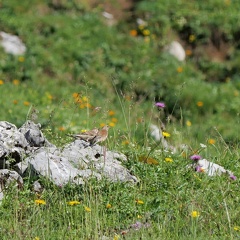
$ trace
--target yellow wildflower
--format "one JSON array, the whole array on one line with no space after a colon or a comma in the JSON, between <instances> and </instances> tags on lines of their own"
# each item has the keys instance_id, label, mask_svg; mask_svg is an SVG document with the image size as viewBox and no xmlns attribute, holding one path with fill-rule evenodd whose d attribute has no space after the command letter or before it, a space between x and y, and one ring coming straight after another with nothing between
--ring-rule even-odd
<instances>
[{"instance_id":1,"label":"yellow wildflower","mask_svg":"<svg viewBox=\"0 0 240 240\"><path fill-rule=\"evenodd\" d=\"M62 126L58 128L60 132L61 131L65 131L66 130L65 127Z\"/></svg>"},{"instance_id":2,"label":"yellow wildflower","mask_svg":"<svg viewBox=\"0 0 240 240\"><path fill-rule=\"evenodd\" d=\"M189 36L189 42L194 42L196 40L196 36L192 34Z\"/></svg>"},{"instance_id":3,"label":"yellow wildflower","mask_svg":"<svg viewBox=\"0 0 240 240\"><path fill-rule=\"evenodd\" d=\"M177 70L178 73L182 73L183 72L183 68L182 67L178 67Z\"/></svg>"},{"instance_id":4,"label":"yellow wildflower","mask_svg":"<svg viewBox=\"0 0 240 240\"><path fill-rule=\"evenodd\" d=\"M112 205L108 203L106 206L107 210L108 209L112 208Z\"/></svg>"},{"instance_id":5,"label":"yellow wildflower","mask_svg":"<svg viewBox=\"0 0 240 240\"><path fill-rule=\"evenodd\" d=\"M130 34L131 36L136 37L137 35L137 30L133 29L134 30L130 30Z\"/></svg>"},{"instance_id":6,"label":"yellow wildflower","mask_svg":"<svg viewBox=\"0 0 240 240\"><path fill-rule=\"evenodd\" d=\"M85 108L85 104L82 103L78 106L82 109Z\"/></svg>"},{"instance_id":7,"label":"yellow wildflower","mask_svg":"<svg viewBox=\"0 0 240 240\"><path fill-rule=\"evenodd\" d=\"M66 203L71 206L76 205L78 205L82 202L76 201L70 201Z\"/></svg>"},{"instance_id":8,"label":"yellow wildflower","mask_svg":"<svg viewBox=\"0 0 240 240\"><path fill-rule=\"evenodd\" d=\"M192 124L191 121L187 120L186 123L186 124L189 128Z\"/></svg>"},{"instance_id":9,"label":"yellow wildflower","mask_svg":"<svg viewBox=\"0 0 240 240\"><path fill-rule=\"evenodd\" d=\"M110 127L114 127L115 125L115 123L114 122L110 122L109 125Z\"/></svg>"},{"instance_id":10,"label":"yellow wildflower","mask_svg":"<svg viewBox=\"0 0 240 240\"><path fill-rule=\"evenodd\" d=\"M29 106L30 104L30 102L26 101L25 100L23 104L26 106Z\"/></svg>"},{"instance_id":11,"label":"yellow wildflower","mask_svg":"<svg viewBox=\"0 0 240 240\"><path fill-rule=\"evenodd\" d=\"M126 140L122 142L122 145L128 145L130 142L127 140Z\"/></svg>"},{"instance_id":12,"label":"yellow wildflower","mask_svg":"<svg viewBox=\"0 0 240 240\"><path fill-rule=\"evenodd\" d=\"M235 90L234 92L234 96L237 96L235 97L239 96L239 91Z\"/></svg>"},{"instance_id":13,"label":"yellow wildflower","mask_svg":"<svg viewBox=\"0 0 240 240\"><path fill-rule=\"evenodd\" d=\"M21 82L17 79L14 79L13 82L14 85L19 85L20 83Z\"/></svg>"},{"instance_id":14,"label":"yellow wildflower","mask_svg":"<svg viewBox=\"0 0 240 240\"><path fill-rule=\"evenodd\" d=\"M204 104L202 101L198 101L197 104L198 107L202 107Z\"/></svg>"},{"instance_id":15,"label":"yellow wildflower","mask_svg":"<svg viewBox=\"0 0 240 240\"><path fill-rule=\"evenodd\" d=\"M74 92L73 95L72 93L73 98L78 98L79 97L79 93Z\"/></svg>"},{"instance_id":16,"label":"yellow wildflower","mask_svg":"<svg viewBox=\"0 0 240 240\"><path fill-rule=\"evenodd\" d=\"M148 29L144 29L146 30L142 30L144 31L142 32L144 36L149 36L150 35L150 31Z\"/></svg>"},{"instance_id":17,"label":"yellow wildflower","mask_svg":"<svg viewBox=\"0 0 240 240\"><path fill-rule=\"evenodd\" d=\"M141 215L137 215L137 217L138 219L142 219L142 216Z\"/></svg>"},{"instance_id":18,"label":"yellow wildflower","mask_svg":"<svg viewBox=\"0 0 240 240\"><path fill-rule=\"evenodd\" d=\"M4 81L2 80L0 80L0 85L3 85L4 83Z\"/></svg>"},{"instance_id":19,"label":"yellow wildflower","mask_svg":"<svg viewBox=\"0 0 240 240\"><path fill-rule=\"evenodd\" d=\"M115 112L111 110L110 109L108 113L109 115L110 116L116 115L115 114Z\"/></svg>"},{"instance_id":20,"label":"yellow wildflower","mask_svg":"<svg viewBox=\"0 0 240 240\"><path fill-rule=\"evenodd\" d=\"M191 56L192 54L192 50L188 49L185 51L185 52L187 56Z\"/></svg>"},{"instance_id":21,"label":"yellow wildflower","mask_svg":"<svg viewBox=\"0 0 240 240\"><path fill-rule=\"evenodd\" d=\"M167 132L163 131L162 134L165 138L172 136Z\"/></svg>"},{"instance_id":22,"label":"yellow wildflower","mask_svg":"<svg viewBox=\"0 0 240 240\"><path fill-rule=\"evenodd\" d=\"M88 102L89 101L88 97L84 96L83 95L82 99L84 102Z\"/></svg>"},{"instance_id":23,"label":"yellow wildflower","mask_svg":"<svg viewBox=\"0 0 240 240\"><path fill-rule=\"evenodd\" d=\"M145 28L145 24L141 24L137 27L141 30L143 30Z\"/></svg>"},{"instance_id":24,"label":"yellow wildflower","mask_svg":"<svg viewBox=\"0 0 240 240\"><path fill-rule=\"evenodd\" d=\"M91 212L91 209L88 207L86 206L84 207L86 212Z\"/></svg>"},{"instance_id":25,"label":"yellow wildflower","mask_svg":"<svg viewBox=\"0 0 240 240\"><path fill-rule=\"evenodd\" d=\"M165 161L170 163L173 162L173 159L168 157L164 159L166 160Z\"/></svg>"},{"instance_id":26,"label":"yellow wildflower","mask_svg":"<svg viewBox=\"0 0 240 240\"><path fill-rule=\"evenodd\" d=\"M240 226L234 226L233 230L234 229L236 231L240 231Z\"/></svg>"},{"instance_id":27,"label":"yellow wildflower","mask_svg":"<svg viewBox=\"0 0 240 240\"><path fill-rule=\"evenodd\" d=\"M40 240L40 238L39 237L35 237L34 240Z\"/></svg>"},{"instance_id":28,"label":"yellow wildflower","mask_svg":"<svg viewBox=\"0 0 240 240\"><path fill-rule=\"evenodd\" d=\"M117 118L113 118L110 120L114 123L117 123L118 122Z\"/></svg>"},{"instance_id":29,"label":"yellow wildflower","mask_svg":"<svg viewBox=\"0 0 240 240\"><path fill-rule=\"evenodd\" d=\"M210 139L209 138L208 143L213 145L213 143L214 145L216 141L214 139Z\"/></svg>"},{"instance_id":30,"label":"yellow wildflower","mask_svg":"<svg viewBox=\"0 0 240 240\"><path fill-rule=\"evenodd\" d=\"M197 211L192 211L191 214L192 217L195 218L199 217L200 215L201 214Z\"/></svg>"},{"instance_id":31,"label":"yellow wildflower","mask_svg":"<svg viewBox=\"0 0 240 240\"><path fill-rule=\"evenodd\" d=\"M18 101L17 100L13 100L13 104L18 104Z\"/></svg>"},{"instance_id":32,"label":"yellow wildflower","mask_svg":"<svg viewBox=\"0 0 240 240\"><path fill-rule=\"evenodd\" d=\"M104 123L100 123L100 127L104 127L106 124Z\"/></svg>"},{"instance_id":33,"label":"yellow wildflower","mask_svg":"<svg viewBox=\"0 0 240 240\"><path fill-rule=\"evenodd\" d=\"M119 235L115 235L113 239L114 240L119 240L120 238L120 236Z\"/></svg>"},{"instance_id":34,"label":"yellow wildflower","mask_svg":"<svg viewBox=\"0 0 240 240\"><path fill-rule=\"evenodd\" d=\"M137 199L136 202L138 204L143 204L145 203L141 200Z\"/></svg>"},{"instance_id":35,"label":"yellow wildflower","mask_svg":"<svg viewBox=\"0 0 240 240\"><path fill-rule=\"evenodd\" d=\"M18 59L19 62L24 62L25 60L26 59L22 56L19 56Z\"/></svg>"},{"instance_id":36,"label":"yellow wildflower","mask_svg":"<svg viewBox=\"0 0 240 240\"><path fill-rule=\"evenodd\" d=\"M45 200L40 199L36 199L38 200L35 200L35 204L40 205L45 205L46 204Z\"/></svg>"},{"instance_id":37,"label":"yellow wildflower","mask_svg":"<svg viewBox=\"0 0 240 240\"><path fill-rule=\"evenodd\" d=\"M86 104L85 102L85 107L87 108L91 108L91 104L87 102Z\"/></svg>"}]
</instances>

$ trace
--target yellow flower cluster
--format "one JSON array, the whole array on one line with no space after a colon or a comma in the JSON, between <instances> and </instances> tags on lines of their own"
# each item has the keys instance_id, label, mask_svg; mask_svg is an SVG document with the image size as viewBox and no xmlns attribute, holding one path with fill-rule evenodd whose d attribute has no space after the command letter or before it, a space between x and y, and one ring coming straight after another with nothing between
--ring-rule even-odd
<instances>
[{"instance_id":1,"label":"yellow flower cluster","mask_svg":"<svg viewBox=\"0 0 240 240\"><path fill-rule=\"evenodd\" d=\"M109 110L108 113L109 117L111 118L109 123L107 124L111 127L114 127L118 121L118 119L112 116L116 115L114 114L116 113L112 110Z\"/></svg>"},{"instance_id":2,"label":"yellow flower cluster","mask_svg":"<svg viewBox=\"0 0 240 240\"><path fill-rule=\"evenodd\" d=\"M92 108L91 104L89 102L89 98L86 96L82 96L81 98L80 94L75 92L75 93L72 94L73 98L74 98L74 102L77 104L79 104L79 108L81 109L88 108Z\"/></svg>"}]
</instances>

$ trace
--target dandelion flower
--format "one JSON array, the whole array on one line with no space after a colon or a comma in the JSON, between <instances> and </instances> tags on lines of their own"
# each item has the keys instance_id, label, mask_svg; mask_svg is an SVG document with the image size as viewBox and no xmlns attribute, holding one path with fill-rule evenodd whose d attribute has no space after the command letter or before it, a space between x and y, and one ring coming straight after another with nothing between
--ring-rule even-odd
<instances>
[{"instance_id":1,"label":"dandelion flower","mask_svg":"<svg viewBox=\"0 0 240 240\"><path fill-rule=\"evenodd\" d=\"M165 161L170 163L173 162L173 159L168 157L164 159L166 160Z\"/></svg>"},{"instance_id":2,"label":"dandelion flower","mask_svg":"<svg viewBox=\"0 0 240 240\"><path fill-rule=\"evenodd\" d=\"M134 37L136 37L138 33L137 34L137 30L133 29L134 30L130 30L130 35Z\"/></svg>"},{"instance_id":3,"label":"dandelion flower","mask_svg":"<svg viewBox=\"0 0 240 240\"><path fill-rule=\"evenodd\" d=\"M30 104L30 102L26 101L25 100L23 104L26 106L29 106Z\"/></svg>"},{"instance_id":4,"label":"dandelion flower","mask_svg":"<svg viewBox=\"0 0 240 240\"><path fill-rule=\"evenodd\" d=\"M202 107L204 104L202 101L198 101L197 104L198 107Z\"/></svg>"},{"instance_id":5,"label":"dandelion flower","mask_svg":"<svg viewBox=\"0 0 240 240\"><path fill-rule=\"evenodd\" d=\"M209 138L208 143L212 145L215 144L216 141L214 139L210 139Z\"/></svg>"},{"instance_id":6,"label":"dandelion flower","mask_svg":"<svg viewBox=\"0 0 240 240\"><path fill-rule=\"evenodd\" d=\"M200 213L197 211L192 211L191 214L192 218L196 218L200 216Z\"/></svg>"},{"instance_id":7,"label":"dandelion flower","mask_svg":"<svg viewBox=\"0 0 240 240\"><path fill-rule=\"evenodd\" d=\"M165 103L163 102L156 102L155 105L156 107L161 108L165 108Z\"/></svg>"},{"instance_id":8,"label":"dandelion flower","mask_svg":"<svg viewBox=\"0 0 240 240\"><path fill-rule=\"evenodd\" d=\"M78 106L82 109L86 108L85 107L85 104L82 103Z\"/></svg>"},{"instance_id":9,"label":"dandelion flower","mask_svg":"<svg viewBox=\"0 0 240 240\"><path fill-rule=\"evenodd\" d=\"M66 203L71 206L78 205L82 202L76 201L70 201Z\"/></svg>"},{"instance_id":10,"label":"dandelion flower","mask_svg":"<svg viewBox=\"0 0 240 240\"><path fill-rule=\"evenodd\" d=\"M188 48L185 52L187 56L191 56L192 55L192 51L189 49Z\"/></svg>"},{"instance_id":11,"label":"dandelion flower","mask_svg":"<svg viewBox=\"0 0 240 240\"><path fill-rule=\"evenodd\" d=\"M19 86L20 82L18 79L14 79L13 82L13 84L17 86L18 84Z\"/></svg>"},{"instance_id":12,"label":"dandelion flower","mask_svg":"<svg viewBox=\"0 0 240 240\"><path fill-rule=\"evenodd\" d=\"M117 123L118 121L118 119L117 118L113 118L110 120L114 123Z\"/></svg>"},{"instance_id":13,"label":"dandelion flower","mask_svg":"<svg viewBox=\"0 0 240 240\"><path fill-rule=\"evenodd\" d=\"M74 92L73 95L72 93L73 98L78 98L79 97L79 93Z\"/></svg>"},{"instance_id":14,"label":"dandelion flower","mask_svg":"<svg viewBox=\"0 0 240 240\"><path fill-rule=\"evenodd\" d=\"M109 125L110 127L114 127L115 125L115 123L114 122L110 122Z\"/></svg>"},{"instance_id":15,"label":"dandelion flower","mask_svg":"<svg viewBox=\"0 0 240 240\"><path fill-rule=\"evenodd\" d=\"M110 109L108 113L109 115L110 116L116 115L115 114L115 112L111 110Z\"/></svg>"},{"instance_id":16,"label":"dandelion flower","mask_svg":"<svg viewBox=\"0 0 240 240\"><path fill-rule=\"evenodd\" d=\"M14 105L18 104L18 101L17 100L13 100L13 104L16 104Z\"/></svg>"},{"instance_id":17,"label":"dandelion flower","mask_svg":"<svg viewBox=\"0 0 240 240\"><path fill-rule=\"evenodd\" d=\"M137 199L136 202L138 204L143 204L145 203L141 200Z\"/></svg>"},{"instance_id":18,"label":"dandelion flower","mask_svg":"<svg viewBox=\"0 0 240 240\"><path fill-rule=\"evenodd\" d=\"M104 123L100 123L100 127L104 127L106 124Z\"/></svg>"},{"instance_id":19,"label":"dandelion flower","mask_svg":"<svg viewBox=\"0 0 240 240\"><path fill-rule=\"evenodd\" d=\"M4 81L2 80L0 80L0 85L3 85L4 83Z\"/></svg>"},{"instance_id":20,"label":"dandelion flower","mask_svg":"<svg viewBox=\"0 0 240 240\"><path fill-rule=\"evenodd\" d=\"M182 67L178 67L177 70L178 73L182 73L183 72L183 68Z\"/></svg>"},{"instance_id":21,"label":"dandelion flower","mask_svg":"<svg viewBox=\"0 0 240 240\"><path fill-rule=\"evenodd\" d=\"M234 226L233 230L234 229L236 231L240 231L240 226Z\"/></svg>"},{"instance_id":22,"label":"dandelion flower","mask_svg":"<svg viewBox=\"0 0 240 240\"><path fill-rule=\"evenodd\" d=\"M141 24L137 27L141 30L143 30L144 29L146 24Z\"/></svg>"},{"instance_id":23,"label":"dandelion flower","mask_svg":"<svg viewBox=\"0 0 240 240\"><path fill-rule=\"evenodd\" d=\"M172 136L167 132L163 131L162 134L165 138Z\"/></svg>"},{"instance_id":24,"label":"dandelion flower","mask_svg":"<svg viewBox=\"0 0 240 240\"><path fill-rule=\"evenodd\" d=\"M126 140L122 142L122 145L129 145L130 142L127 140Z\"/></svg>"},{"instance_id":25,"label":"dandelion flower","mask_svg":"<svg viewBox=\"0 0 240 240\"><path fill-rule=\"evenodd\" d=\"M120 236L119 235L115 235L113 239L114 240L119 240L120 238Z\"/></svg>"},{"instance_id":26,"label":"dandelion flower","mask_svg":"<svg viewBox=\"0 0 240 240\"><path fill-rule=\"evenodd\" d=\"M189 36L189 42L194 42L196 40L196 36L192 34Z\"/></svg>"},{"instance_id":27,"label":"dandelion flower","mask_svg":"<svg viewBox=\"0 0 240 240\"><path fill-rule=\"evenodd\" d=\"M189 128L192 124L191 121L187 120L186 123L186 124Z\"/></svg>"},{"instance_id":28,"label":"dandelion flower","mask_svg":"<svg viewBox=\"0 0 240 240\"><path fill-rule=\"evenodd\" d=\"M142 30L144 31L142 32L144 36L149 36L150 35L150 31L148 29L144 29L146 30Z\"/></svg>"},{"instance_id":29,"label":"dandelion flower","mask_svg":"<svg viewBox=\"0 0 240 240\"><path fill-rule=\"evenodd\" d=\"M46 204L45 200L40 199L36 199L38 200L35 200L35 204L38 205L46 205Z\"/></svg>"},{"instance_id":30,"label":"dandelion flower","mask_svg":"<svg viewBox=\"0 0 240 240\"><path fill-rule=\"evenodd\" d=\"M108 203L106 206L107 210L108 209L112 208L112 205Z\"/></svg>"},{"instance_id":31,"label":"dandelion flower","mask_svg":"<svg viewBox=\"0 0 240 240\"><path fill-rule=\"evenodd\" d=\"M88 102L89 101L88 97L84 96L83 95L82 99L84 102Z\"/></svg>"},{"instance_id":32,"label":"dandelion flower","mask_svg":"<svg viewBox=\"0 0 240 240\"><path fill-rule=\"evenodd\" d=\"M200 160L202 157L199 155L194 154L194 155L191 156L190 159L196 161Z\"/></svg>"},{"instance_id":33,"label":"dandelion flower","mask_svg":"<svg viewBox=\"0 0 240 240\"><path fill-rule=\"evenodd\" d=\"M61 131L65 131L66 130L65 127L62 126L58 128L60 132Z\"/></svg>"},{"instance_id":34,"label":"dandelion flower","mask_svg":"<svg viewBox=\"0 0 240 240\"><path fill-rule=\"evenodd\" d=\"M86 206L84 208L86 212L91 212L91 208L90 208Z\"/></svg>"},{"instance_id":35,"label":"dandelion flower","mask_svg":"<svg viewBox=\"0 0 240 240\"><path fill-rule=\"evenodd\" d=\"M19 62L24 62L25 60L26 59L22 56L19 56L18 59Z\"/></svg>"}]
</instances>

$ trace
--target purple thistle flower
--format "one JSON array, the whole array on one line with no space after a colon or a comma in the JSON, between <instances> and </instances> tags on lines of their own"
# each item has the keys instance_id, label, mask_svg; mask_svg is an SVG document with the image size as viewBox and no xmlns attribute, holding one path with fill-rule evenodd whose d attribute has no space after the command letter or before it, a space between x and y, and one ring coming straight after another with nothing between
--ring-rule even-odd
<instances>
[{"instance_id":1,"label":"purple thistle flower","mask_svg":"<svg viewBox=\"0 0 240 240\"><path fill-rule=\"evenodd\" d=\"M190 159L193 160L197 161L201 159L202 157L199 155L195 155L195 154L191 156Z\"/></svg>"},{"instance_id":2,"label":"purple thistle flower","mask_svg":"<svg viewBox=\"0 0 240 240\"><path fill-rule=\"evenodd\" d=\"M165 103L161 102L156 102L155 105L156 107L161 108L165 108Z\"/></svg>"},{"instance_id":3,"label":"purple thistle flower","mask_svg":"<svg viewBox=\"0 0 240 240\"><path fill-rule=\"evenodd\" d=\"M229 177L231 178L229 179L235 180L238 178L234 175L232 174L231 173Z\"/></svg>"}]
</instances>

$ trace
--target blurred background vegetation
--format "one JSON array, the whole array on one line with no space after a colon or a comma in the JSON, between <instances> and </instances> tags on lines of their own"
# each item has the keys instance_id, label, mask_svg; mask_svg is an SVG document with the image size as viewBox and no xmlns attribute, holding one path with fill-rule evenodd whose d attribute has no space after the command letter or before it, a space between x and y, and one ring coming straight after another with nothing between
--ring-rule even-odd
<instances>
[{"instance_id":1,"label":"blurred background vegetation","mask_svg":"<svg viewBox=\"0 0 240 240\"><path fill-rule=\"evenodd\" d=\"M240 20L239 16L240 2L231 0L159 1L148 0L130 1L123 0L113 1L93 0L89 1L71 0L61 0L7 1L0 2L0 30L19 36L26 45L28 51L22 56L9 55L0 47L0 86L1 120L6 120L20 126L25 121L30 109L33 105L39 110L39 121L45 129L51 129L56 135L76 131L107 123L113 127L115 136L126 132L124 139L133 138L137 140L141 139L150 123L158 123L158 113L153 105L155 101L163 101L166 105L162 119L177 141L206 143L211 138L217 138L221 135L227 143L237 143L239 138L240 77L239 72L240 46ZM186 51L186 60L182 62L166 52L166 47L173 41L179 41ZM142 24L137 23L137 19L141 19ZM178 137L181 129L182 136Z\"/></svg>"}]
</instances>

